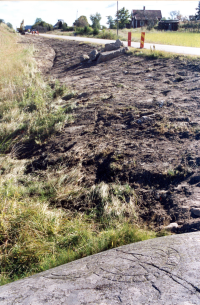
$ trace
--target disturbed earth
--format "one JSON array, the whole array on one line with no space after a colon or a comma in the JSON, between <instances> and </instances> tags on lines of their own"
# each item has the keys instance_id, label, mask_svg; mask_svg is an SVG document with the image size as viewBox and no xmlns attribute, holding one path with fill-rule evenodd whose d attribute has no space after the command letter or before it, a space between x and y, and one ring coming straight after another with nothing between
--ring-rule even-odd
<instances>
[{"instance_id":1,"label":"disturbed earth","mask_svg":"<svg viewBox=\"0 0 200 305\"><path fill-rule=\"evenodd\" d=\"M82 187L89 188L93 185L101 182L110 183L129 184L135 191L137 198L136 212L138 221L145 223L150 227L158 230L172 223L177 223L178 227L173 230L177 233L196 231L200 229L200 153L199 149L200 135L200 61L186 58L151 58L135 56L129 52L106 62L98 64L95 61L91 63L84 62L80 64L80 55L89 53L96 48L100 51L103 46L64 40L27 36L23 38L25 43L33 43L37 51L35 55L39 68L47 82L51 85L57 80L76 92L72 97L64 96L59 101L59 106L74 105L73 114L73 122L67 124L45 144L27 149L15 151L15 157L21 159L28 159L27 173L41 171L61 165L66 167L66 172L79 169L81 174L80 178L77 183ZM82 195L77 200L61 199L57 201L56 205L68 209L83 211L88 210Z\"/></svg>"}]
</instances>

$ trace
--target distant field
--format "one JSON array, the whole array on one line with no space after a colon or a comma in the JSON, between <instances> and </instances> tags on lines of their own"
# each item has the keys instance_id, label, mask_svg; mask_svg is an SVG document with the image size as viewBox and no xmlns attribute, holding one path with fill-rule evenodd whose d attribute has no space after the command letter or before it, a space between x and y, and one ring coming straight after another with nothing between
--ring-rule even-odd
<instances>
[{"instance_id":1,"label":"distant field","mask_svg":"<svg viewBox=\"0 0 200 305\"><path fill-rule=\"evenodd\" d=\"M152 43L181 46L196 47L200 47L200 33L171 32L157 31L145 31L144 29L145 33L145 42ZM122 38L127 40L129 30L130 31L132 32L132 41L136 42L140 41L141 33L141 29L140 31L132 29L132 30L125 29L119 31L119 36ZM110 30L114 33L116 33L116 30Z\"/></svg>"}]
</instances>

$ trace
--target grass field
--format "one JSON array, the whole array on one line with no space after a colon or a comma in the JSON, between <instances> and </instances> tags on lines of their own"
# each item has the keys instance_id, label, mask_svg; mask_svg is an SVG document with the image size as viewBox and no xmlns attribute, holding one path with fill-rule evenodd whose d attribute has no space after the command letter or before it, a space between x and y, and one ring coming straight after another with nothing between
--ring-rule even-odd
<instances>
[{"instance_id":1,"label":"grass field","mask_svg":"<svg viewBox=\"0 0 200 305\"><path fill-rule=\"evenodd\" d=\"M128 32L131 31L132 35L132 41L139 42L140 40L141 35L141 31L145 31L145 42L150 43L160 44L171 45L183 46L194 47L200 47L200 43L199 36L200 38L200 33L182 32L174 31L176 32L170 31L156 31L154 30L150 31L145 30L147 29L140 30L142 29L122 29L124 30L119 30L119 35L122 40L127 40L128 36ZM116 33L116 30L109 30L113 33Z\"/></svg>"},{"instance_id":2,"label":"grass field","mask_svg":"<svg viewBox=\"0 0 200 305\"><path fill-rule=\"evenodd\" d=\"M70 113L70 104L65 108L59 109L54 106L59 97L65 94L73 96L73 92L68 88L56 82L53 88L43 81L42 76L38 73L35 61L33 60L34 48L25 46L17 42L20 38L1 23L0 28L1 51L0 56L1 63L0 70L1 77L0 84L0 262L0 284L2 285L12 281L82 257L125 244L159 236L154 232L139 228L135 224L136 217L133 205L127 207L130 218L126 217L127 212L123 208L127 206L125 198L129 196L136 205L137 203L134 191L127 185L109 185L102 183L95 185L90 189L82 189L76 184L79 178L77 173L72 172L64 175L61 168L47 171L43 175L25 174L26 160L13 159L10 154L20 145L31 143L43 144L59 129L67 122L73 119ZM99 204L87 214L67 212L52 206L52 201L56 201L63 196L70 196L74 198L83 194L91 203L94 199Z\"/></svg>"}]
</instances>

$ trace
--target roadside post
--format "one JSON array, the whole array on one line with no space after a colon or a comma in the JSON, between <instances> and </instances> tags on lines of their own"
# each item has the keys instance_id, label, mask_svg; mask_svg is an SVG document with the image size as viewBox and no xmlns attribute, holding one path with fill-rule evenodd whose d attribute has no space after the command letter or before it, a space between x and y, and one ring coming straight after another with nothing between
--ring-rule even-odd
<instances>
[{"instance_id":1,"label":"roadside post","mask_svg":"<svg viewBox=\"0 0 200 305\"><path fill-rule=\"evenodd\" d=\"M140 44L140 48L144 48L145 32L141 32L141 39Z\"/></svg>"},{"instance_id":2,"label":"roadside post","mask_svg":"<svg viewBox=\"0 0 200 305\"><path fill-rule=\"evenodd\" d=\"M131 32L128 32L128 46L131 47Z\"/></svg>"}]
</instances>

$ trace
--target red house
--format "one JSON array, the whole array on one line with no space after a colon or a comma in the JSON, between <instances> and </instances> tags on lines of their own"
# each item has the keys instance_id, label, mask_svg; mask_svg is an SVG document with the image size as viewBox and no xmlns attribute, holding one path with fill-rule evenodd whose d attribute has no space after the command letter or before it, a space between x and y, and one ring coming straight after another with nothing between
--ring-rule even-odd
<instances>
[{"instance_id":1,"label":"red house","mask_svg":"<svg viewBox=\"0 0 200 305\"><path fill-rule=\"evenodd\" d=\"M143 26L147 26L151 23L155 24L159 21L160 21L162 17L161 10L145 10L145 6L144 5L143 10L132 10L131 15L131 19L132 19L131 23L133 23L130 25L134 28L142 27Z\"/></svg>"}]
</instances>

